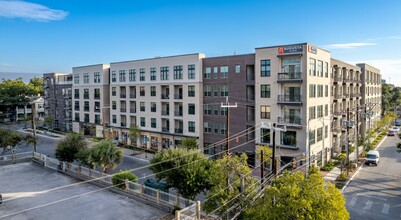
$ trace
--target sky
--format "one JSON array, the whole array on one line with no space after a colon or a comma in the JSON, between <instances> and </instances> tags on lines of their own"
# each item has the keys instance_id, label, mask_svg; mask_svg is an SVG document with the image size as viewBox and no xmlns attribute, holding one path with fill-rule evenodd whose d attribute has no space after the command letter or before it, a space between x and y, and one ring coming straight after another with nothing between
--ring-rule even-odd
<instances>
[{"instance_id":1,"label":"sky","mask_svg":"<svg viewBox=\"0 0 401 220\"><path fill-rule=\"evenodd\" d=\"M74 66L114 62L191 53L203 53L208 57L236 54L253 53L255 48L260 47L308 42L330 51L334 58L354 64L364 62L381 69L382 77L389 83L401 86L401 1L397 0L250 0L184 0L178 1L168 0L116 0L112 1L90 0L34 0L28 1L0 0L0 78L6 77L5 72L22 73L71 72Z\"/></svg>"}]
</instances>

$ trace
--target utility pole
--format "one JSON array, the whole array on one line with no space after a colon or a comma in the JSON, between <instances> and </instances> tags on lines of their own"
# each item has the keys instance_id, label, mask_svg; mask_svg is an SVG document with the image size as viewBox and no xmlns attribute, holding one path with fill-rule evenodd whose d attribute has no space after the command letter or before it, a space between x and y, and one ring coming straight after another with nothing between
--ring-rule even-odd
<instances>
[{"instance_id":1,"label":"utility pole","mask_svg":"<svg viewBox=\"0 0 401 220\"><path fill-rule=\"evenodd\" d=\"M349 117L350 112L349 114L349 108L347 108L347 120L345 124L346 124L346 153L347 169L347 177L349 174L349 135L348 137L349 133L349 128L350 124Z\"/></svg>"},{"instance_id":2,"label":"utility pole","mask_svg":"<svg viewBox=\"0 0 401 220\"><path fill-rule=\"evenodd\" d=\"M358 138L359 132L359 107L357 104L356 119L356 136L355 134L356 142L355 146L356 148L356 159L358 163L359 160L359 142Z\"/></svg>"},{"instance_id":3,"label":"utility pole","mask_svg":"<svg viewBox=\"0 0 401 220\"><path fill-rule=\"evenodd\" d=\"M36 124L35 120L36 114L35 116L36 110L35 102L34 100L31 104L32 108L31 106L32 114L31 112L32 118L32 123L33 133L34 143L33 141L34 147L34 153L38 152L37 151L37 147L36 134Z\"/></svg>"},{"instance_id":4,"label":"utility pole","mask_svg":"<svg viewBox=\"0 0 401 220\"><path fill-rule=\"evenodd\" d=\"M230 105L228 101L228 96L226 96L226 102L225 104L221 103L221 108L227 108L226 115L226 137L227 155L229 155L230 147L229 143L230 131L230 113L229 109L231 108L235 108L237 107L237 103L234 104L236 105Z\"/></svg>"},{"instance_id":5,"label":"utility pole","mask_svg":"<svg viewBox=\"0 0 401 220\"><path fill-rule=\"evenodd\" d=\"M273 143L272 156L272 170L275 176L277 172L276 160L275 162L276 158L276 149L275 151L276 147L275 139L276 135L275 137L276 124L274 122L273 125L273 141L272 145Z\"/></svg>"},{"instance_id":6,"label":"utility pole","mask_svg":"<svg viewBox=\"0 0 401 220\"><path fill-rule=\"evenodd\" d=\"M264 175L264 157L263 152L264 154L263 150L260 151L261 155L261 167L260 165L261 169L261 189L263 189Z\"/></svg>"}]
</instances>

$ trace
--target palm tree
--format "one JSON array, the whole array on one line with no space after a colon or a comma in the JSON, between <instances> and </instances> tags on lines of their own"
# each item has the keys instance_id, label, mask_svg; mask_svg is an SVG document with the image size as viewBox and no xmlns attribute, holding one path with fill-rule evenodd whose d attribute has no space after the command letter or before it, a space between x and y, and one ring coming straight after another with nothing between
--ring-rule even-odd
<instances>
[{"instance_id":1,"label":"palm tree","mask_svg":"<svg viewBox=\"0 0 401 220\"><path fill-rule=\"evenodd\" d=\"M94 167L100 166L101 167L103 172L109 173L111 170L115 169L116 166L122 162L123 157L123 153L121 149L120 149L116 146L110 141L101 141L92 148L90 154L89 159L88 159L93 166Z\"/></svg>"}]
</instances>

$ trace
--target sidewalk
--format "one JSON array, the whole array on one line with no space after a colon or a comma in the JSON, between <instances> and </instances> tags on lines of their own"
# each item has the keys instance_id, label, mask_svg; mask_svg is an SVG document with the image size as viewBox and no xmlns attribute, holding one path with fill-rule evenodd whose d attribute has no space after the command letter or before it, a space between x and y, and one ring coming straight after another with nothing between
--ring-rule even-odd
<instances>
[{"instance_id":1,"label":"sidewalk","mask_svg":"<svg viewBox=\"0 0 401 220\"><path fill-rule=\"evenodd\" d=\"M129 149L121 147L119 148L123 151L123 155L127 157L130 157L143 160L149 161L154 158L154 154L144 152L136 150Z\"/></svg>"}]
</instances>

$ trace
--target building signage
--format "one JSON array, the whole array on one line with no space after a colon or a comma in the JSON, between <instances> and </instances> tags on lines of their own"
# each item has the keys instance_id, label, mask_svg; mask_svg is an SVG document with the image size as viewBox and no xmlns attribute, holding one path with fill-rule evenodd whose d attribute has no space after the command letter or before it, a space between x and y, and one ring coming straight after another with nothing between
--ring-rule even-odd
<instances>
[{"instance_id":1,"label":"building signage","mask_svg":"<svg viewBox=\"0 0 401 220\"><path fill-rule=\"evenodd\" d=\"M292 45L290 46L278 47L278 54L296 53L303 52L303 45Z\"/></svg>"},{"instance_id":2,"label":"building signage","mask_svg":"<svg viewBox=\"0 0 401 220\"><path fill-rule=\"evenodd\" d=\"M308 45L308 52L315 54L317 54L317 48L310 45Z\"/></svg>"}]
</instances>

